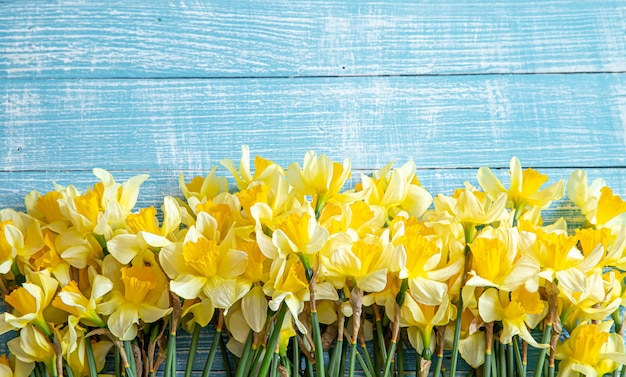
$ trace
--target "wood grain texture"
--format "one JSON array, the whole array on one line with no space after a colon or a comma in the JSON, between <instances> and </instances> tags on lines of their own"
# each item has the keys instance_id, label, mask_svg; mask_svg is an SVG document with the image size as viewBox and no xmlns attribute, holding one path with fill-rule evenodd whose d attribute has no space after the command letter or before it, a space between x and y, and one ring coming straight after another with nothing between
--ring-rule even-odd
<instances>
[{"instance_id":1,"label":"wood grain texture","mask_svg":"<svg viewBox=\"0 0 626 377\"><path fill-rule=\"evenodd\" d=\"M0 131L4 136L0 149L1 171L90 170L95 166L118 170L207 170L223 158L239 159L240 144L249 144L253 153L265 155L284 165L299 160L309 148L336 158L351 158L355 169L375 169L392 160L414 160L421 168L506 167L511 156L516 155L529 166L557 167L563 166L610 167L624 166L626 155L626 74L586 74L582 75L536 75L401 77L206 80L199 79L151 80L8 80L0 92L6 111L0 114Z\"/></svg>"},{"instance_id":2,"label":"wood grain texture","mask_svg":"<svg viewBox=\"0 0 626 377\"><path fill-rule=\"evenodd\" d=\"M336 0L303 2L285 1L204 1L196 0L129 2L119 0L106 2L70 0L56 2L5 0L0 5L2 24L0 31L0 77L76 78L85 77L221 77L452 74L567 72L622 72L626 70L626 7L621 0L593 1L483 1L449 0L441 2L404 0L400 1L360 1L348 2Z\"/></svg>"}]
</instances>

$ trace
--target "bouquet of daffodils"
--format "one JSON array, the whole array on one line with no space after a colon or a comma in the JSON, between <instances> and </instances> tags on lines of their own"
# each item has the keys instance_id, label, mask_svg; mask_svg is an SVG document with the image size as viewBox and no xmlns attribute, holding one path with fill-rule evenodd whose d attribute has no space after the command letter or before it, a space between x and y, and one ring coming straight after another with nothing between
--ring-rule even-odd
<instances>
[{"instance_id":1,"label":"bouquet of daffodils","mask_svg":"<svg viewBox=\"0 0 626 377\"><path fill-rule=\"evenodd\" d=\"M350 189L344 187L351 176L351 161L335 162L309 151L301 166L295 162L286 169L268 159L256 157L251 171L249 150L244 145L241 162L221 161L237 188L214 169L205 177L179 180L184 199L166 196L159 212L154 207L135 209L140 186L148 177L140 174L120 184L104 169L93 170L99 181L86 190L57 185L48 193L31 192L25 199L26 213L7 208L0 210L0 287L8 310L0 315L0 333L18 332L8 343L11 357L0 356L0 375L20 377L99 376L108 356L115 359L115 376L139 377L176 376L176 357L187 357L186 377L191 373L202 328L213 326L215 335L201 376L210 376L217 349L221 347L230 376L339 376L360 374L369 377L405 375L405 351L410 347L418 353L415 375L455 376L459 356L483 376L552 376L625 374L624 320L620 308L625 304L626 238L626 203L599 179L588 184L585 171L573 171L566 185L562 180L544 188L549 177L532 169L522 169L517 158L510 161L510 184L507 188L488 167L477 170L478 189L467 183L450 195L432 195L420 184L412 161L396 168L391 164L361 179ZM568 229L564 219L544 225L541 212L566 193L585 219L580 229ZM177 355L176 338L183 330L191 334L190 352ZM537 362L527 366L529 348L538 354ZM443 367L444 352L450 352L451 362L448 370Z\"/></svg>"}]
</instances>

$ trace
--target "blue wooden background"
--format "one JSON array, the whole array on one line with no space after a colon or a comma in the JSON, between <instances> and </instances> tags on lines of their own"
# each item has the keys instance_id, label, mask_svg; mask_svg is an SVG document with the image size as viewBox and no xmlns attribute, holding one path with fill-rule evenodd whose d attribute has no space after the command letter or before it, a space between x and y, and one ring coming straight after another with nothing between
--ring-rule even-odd
<instances>
[{"instance_id":1,"label":"blue wooden background","mask_svg":"<svg viewBox=\"0 0 626 377\"><path fill-rule=\"evenodd\" d=\"M252 152L285 164L301 160L309 148L336 159L351 158L354 172L369 172L393 160L415 160L422 183L433 193L449 193L467 180L475 184L475 172L481 165L503 170L498 173L504 178L510 157L519 156L523 166L535 167L555 180L565 178L576 168L587 168L590 179L601 177L620 195L626 196L626 1L465 1L461 0L291 1L234 1L162 0L149 2L77 0L1 0L0 9L0 207L24 208L23 196L32 190L49 191L53 181L83 188L95 181L90 171L95 167L108 168L119 181L144 171L152 176L143 186L139 206L155 204L166 194L178 194L178 174L205 174L222 158L240 159L240 144L248 144ZM560 201L548 217L580 221L568 202ZM6 345L0 341L0 352L6 352Z\"/></svg>"}]
</instances>

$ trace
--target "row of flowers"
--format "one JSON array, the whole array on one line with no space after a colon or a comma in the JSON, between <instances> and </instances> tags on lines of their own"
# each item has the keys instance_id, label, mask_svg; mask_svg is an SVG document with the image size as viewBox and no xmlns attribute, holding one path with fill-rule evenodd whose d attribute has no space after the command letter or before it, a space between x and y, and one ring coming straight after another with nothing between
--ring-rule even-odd
<instances>
[{"instance_id":1,"label":"row of flowers","mask_svg":"<svg viewBox=\"0 0 626 377\"><path fill-rule=\"evenodd\" d=\"M507 189L488 167L477 170L478 189L467 183L449 196L439 194L433 197L419 182L413 161L396 168L391 164L361 179L351 190L344 187L351 176L351 161L336 162L308 151L301 166L295 162L286 169L267 159L255 157L252 170L247 146L238 165L229 160L221 161L237 188L230 192L228 179L212 170L207 176L179 181L184 199L166 196L159 212L154 207L135 209L140 186L149 176L140 174L120 184L105 170L93 169L99 182L86 190L57 185L48 193L33 192L25 198L26 212L0 209L0 260L1 288L8 310L0 315L0 333L19 332L8 344L11 358L0 357L0 373L4 376L95 376L102 371L108 353L116 356L116 376L153 376L160 367L164 376L176 376L176 334L183 329L192 335L186 375L190 375L201 328L214 325L216 333L202 376L209 376L218 346L226 346L235 362L235 376L296 375L341 376L359 369L367 376L404 375L403 350L410 345L418 353L417 375L442 374L443 351L451 350L450 376L455 375L458 355L484 376L527 375L528 347L539 350L534 375L602 375L626 366L621 307L625 304L626 238L626 203L598 178L589 184L585 171L575 170L567 180L545 186L549 177L532 169L522 169L516 157L510 161L510 184ZM585 219L583 227L569 230L563 219L544 225L541 212L566 193Z\"/></svg>"}]
</instances>

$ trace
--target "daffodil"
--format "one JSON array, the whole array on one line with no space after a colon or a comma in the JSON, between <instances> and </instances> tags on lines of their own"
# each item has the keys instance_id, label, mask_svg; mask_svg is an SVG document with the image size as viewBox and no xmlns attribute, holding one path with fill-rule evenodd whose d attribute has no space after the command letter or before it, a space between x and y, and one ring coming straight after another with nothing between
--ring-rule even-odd
<instances>
[{"instance_id":1,"label":"daffodil","mask_svg":"<svg viewBox=\"0 0 626 377\"><path fill-rule=\"evenodd\" d=\"M226 177L219 177L215 174L216 168L215 166L206 177L197 176L192 179L189 183L185 183L183 174L180 174L179 181L180 188L185 198L195 197L201 200L204 199L211 199L220 193L228 191L228 182Z\"/></svg>"},{"instance_id":2,"label":"daffodil","mask_svg":"<svg viewBox=\"0 0 626 377\"><path fill-rule=\"evenodd\" d=\"M54 300L52 301L52 305L57 308L63 310L76 318L88 326L105 327L106 323L101 318L96 311L97 305L109 291L113 288L113 284L110 279L102 275L97 274L94 268L91 268L89 273L91 282L90 286L91 290L87 296L79 289L78 284L73 280L61 288Z\"/></svg>"},{"instance_id":3,"label":"daffodil","mask_svg":"<svg viewBox=\"0 0 626 377\"><path fill-rule=\"evenodd\" d=\"M251 282L241 277L247 269L248 257L246 252L234 249L235 245L232 234L225 237L224 241L218 244L217 235L217 221L208 214L201 212L198 216L198 220L195 226L190 227L183 241L173 243L161 249L159 256L160 262L170 279L170 290L185 299L193 299L198 297L202 294L210 299L216 308L228 309L235 302L245 295L250 288Z\"/></svg>"},{"instance_id":4,"label":"daffodil","mask_svg":"<svg viewBox=\"0 0 626 377\"><path fill-rule=\"evenodd\" d=\"M0 333L5 333L11 330L24 329L27 325L32 324L38 327L48 335L52 334L44 315L44 310L49 306L55 295L58 285L58 281L51 277L47 271L26 273L27 281L17 288L4 298L4 301L14 309L10 312L5 312L3 316L0 316Z\"/></svg>"},{"instance_id":5,"label":"daffodil","mask_svg":"<svg viewBox=\"0 0 626 377\"><path fill-rule=\"evenodd\" d=\"M387 272L389 268L389 263L398 259L394 252L394 248L391 243L385 242L378 237L372 236L357 240L350 246L344 246L336 249L324 264L324 274L328 280L334 284L336 288L342 288L347 284L349 288L355 286L361 289L365 292L378 292L383 290L387 283Z\"/></svg>"},{"instance_id":6,"label":"daffodil","mask_svg":"<svg viewBox=\"0 0 626 377\"><path fill-rule=\"evenodd\" d=\"M24 372L30 373L36 362L40 362L44 363L48 371L56 370L56 356L53 345L48 337L32 325L26 325L20 332L20 336L16 338L9 340L7 344L10 352L20 362L31 366L30 368L26 367ZM16 371L16 377L20 376L17 370ZM27 373L22 376L27 376Z\"/></svg>"},{"instance_id":7,"label":"daffodil","mask_svg":"<svg viewBox=\"0 0 626 377\"><path fill-rule=\"evenodd\" d=\"M490 322L501 321L503 328L500 337L501 344L510 344L514 335L518 335L532 346L537 347L547 347L547 345L537 343L530 333L529 329L535 328L541 319L545 316L547 306L546 302L542 301L538 292L529 292L523 287L519 287L510 293L505 291L501 291L491 288L483 292L479 299L478 303L479 313L485 322Z\"/></svg>"},{"instance_id":8,"label":"daffodil","mask_svg":"<svg viewBox=\"0 0 626 377\"><path fill-rule=\"evenodd\" d=\"M408 279L408 286L412 296L419 302L426 305L440 305L448 293L448 287L447 280L461 272L463 258L454 258L448 261L442 249L443 245L441 239L434 235L420 234L418 230L419 226L405 226L405 222L401 222L394 226L395 233L392 241L396 248L396 253L401 269L399 273L399 279Z\"/></svg>"},{"instance_id":9,"label":"daffodil","mask_svg":"<svg viewBox=\"0 0 626 377\"><path fill-rule=\"evenodd\" d=\"M424 348L429 348L433 351L435 346L433 330L436 326L445 326L456 317L456 307L450 303L450 299L444 298L438 305L425 305L415 300L411 295L408 294L401 309L400 318L400 325L403 327L408 327L408 336L412 346L421 354Z\"/></svg>"},{"instance_id":10,"label":"daffodil","mask_svg":"<svg viewBox=\"0 0 626 377\"><path fill-rule=\"evenodd\" d=\"M624 354L624 343L619 334L608 332L612 322L608 321L597 324L581 324L574 328L569 337L563 343L557 344L556 351L556 359L560 361L558 371L558 376L583 375L591 377L602 376L615 370L621 364L626 364L626 357Z\"/></svg>"},{"instance_id":11,"label":"daffodil","mask_svg":"<svg viewBox=\"0 0 626 377\"><path fill-rule=\"evenodd\" d=\"M44 247L44 239L38 221L34 218L24 213L15 211L9 208L0 210L0 273L5 274L10 272L13 264L19 262L16 266L20 268L20 273L24 273L23 265L28 264L30 257Z\"/></svg>"},{"instance_id":12,"label":"daffodil","mask_svg":"<svg viewBox=\"0 0 626 377\"><path fill-rule=\"evenodd\" d=\"M395 217L399 212L404 211L410 215L416 217L421 217L431 204L433 199L431 194L421 186L416 174L416 166L414 162L408 161L402 167L391 170L393 164L391 163L384 167L373 173L372 178L365 175L361 175L362 182L356 186L357 191L363 191L365 195L364 201L371 206L377 206L383 209L385 220Z\"/></svg>"},{"instance_id":13,"label":"daffodil","mask_svg":"<svg viewBox=\"0 0 626 377\"><path fill-rule=\"evenodd\" d=\"M296 255L291 255L286 258L279 258L274 260L271 267L269 279L263 286L264 293L271 298L268 305L271 310L276 311L279 309L281 304L287 305L288 310L291 314L298 329L302 334L306 334L307 330L304 324L299 320L298 315L303 311L305 302L310 300L309 284L305 274L305 269L300 259ZM329 300L334 301L338 300L338 294L330 282L316 282L316 289L315 296L316 300Z\"/></svg>"},{"instance_id":14,"label":"daffodil","mask_svg":"<svg viewBox=\"0 0 626 377\"><path fill-rule=\"evenodd\" d=\"M564 327L571 329L581 322L588 322L592 320L600 321L608 317L620 307L622 301L620 296L612 297L608 296L605 291L605 284L600 270L593 273L587 274L581 272L577 273L571 273L564 276L558 282L559 292L559 296L562 306L562 322Z\"/></svg>"},{"instance_id":15,"label":"daffodil","mask_svg":"<svg viewBox=\"0 0 626 377\"><path fill-rule=\"evenodd\" d=\"M70 273L70 263L66 260L62 258L62 254L58 251L55 244L56 234L48 229L44 229L42 233L44 240L44 246L30 257L28 261L29 267L34 271L48 270L58 280L61 285L65 285L71 280Z\"/></svg>"},{"instance_id":16,"label":"daffodil","mask_svg":"<svg viewBox=\"0 0 626 377\"><path fill-rule=\"evenodd\" d=\"M288 168L287 175L289 182L294 189L302 195L309 195L313 197L313 203L316 213L320 212L324 205L330 198L337 197L342 187L351 174L351 165L350 160L346 159L341 163L331 161L326 155L322 155L318 158L315 152L310 151L305 154L303 168L296 162L292 163Z\"/></svg>"},{"instance_id":17,"label":"daffodil","mask_svg":"<svg viewBox=\"0 0 626 377\"><path fill-rule=\"evenodd\" d=\"M548 181L548 176L540 173L532 168L522 170L520 162L517 157L513 157L510 162L510 171L511 179L509 189L506 189L494 174L488 167L482 167L478 170L477 177L479 183L494 202L500 193L507 193L508 201L509 206L516 210L518 217L526 207L536 207L545 208L549 206L552 201L562 198L564 191L564 182L560 181L543 189L540 188Z\"/></svg>"},{"instance_id":18,"label":"daffodil","mask_svg":"<svg viewBox=\"0 0 626 377\"><path fill-rule=\"evenodd\" d=\"M56 233L60 233L66 229L70 224L69 220L62 212L59 205L59 202L63 197L62 191L65 189L63 187L55 184L56 189L42 195L39 191L33 191L25 196L25 203L28 214L39 220Z\"/></svg>"},{"instance_id":19,"label":"daffodil","mask_svg":"<svg viewBox=\"0 0 626 377\"><path fill-rule=\"evenodd\" d=\"M114 345L110 340L101 340L97 341L90 338L85 337L85 330L76 324L70 323L59 334L61 337L60 341L62 354L67 367L71 369L73 377L91 377L87 351L87 342L90 342L94 358L96 371L102 371L105 365L107 355Z\"/></svg>"},{"instance_id":20,"label":"daffodil","mask_svg":"<svg viewBox=\"0 0 626 377\"><path fill-rule=\"evenodd\" d=\"M105 257L103 263L103 273L113 284L113 288L97 306L97 310L100 314L108 315L107 324L112 334L122 340L131 340L135 338L140 321L151 324L169 314L172 310L169 303L169 292L167 284L167 278L160 268L152 252L148 251L135 257L131 266L122 265L110 255Z\"/></svg>"},{"instance_id":21,"label":"daffodil","mask_svg":"<svg viewBox=\"0 0 626 377\"><path fill-rule=\"evenodd\" d=\"M477 226L491 224L509 218L505 207L507 199L506 193L501 193L497 195L495 200L492 200L483 193L476 191L471 186L467 186L452 197L444 196L440 194L435 197L434 201L435 213L428 220L427 225L434 225L438 223L445 225L460 224L463 228L466 242L471 243Z\"/></svg>"},{"instance_id":22,"label":"daffodil","mask_svg":"<svg viewBox=\"0 0 626 377\"><path fill-rule=\"evenodd\" d=\"M266 159L259 156L255 156L254 163L255 171L252 175L250 168L250 153L248 145L241 145L242 153L238 170L235 166L234 162L229 159L224 159L220 161L220 164L226 168L230 172L236 183L238 190L243 191L250 187L253 182L263 181L267 183L271 181L270 177L275 176L276 172L283 176L285 175L284 170L277 164L272 161Z\"/></svg>"},{"instance_id":23,"label":"daffodil","mask_svg":"<svg viewBox=\"0 0 626 377\"><path fill-rule=\"evenodd\" d=\"M474 239L470 246L472 262L469 274L469 278L466 285L471 286L494 287L506 291L511 291L524 284L540 271L540 266L535 260L522 254L519 245L519 238L527 234L519 234L516 228L509 228L501 226L497 228L487 227Z\"/></svg>"},{"instance_id":24,"label":"daffodil","mask_svg":"<svg viewBox=\"0 0 626 377\"><path fill-rule=\"evenodd\" d=\"M587 185L587 175L585 171L581 170L576 170L570 176L568 182L568 194L571 200L581 208L581 212L586 216L588 223L599 228L601 227L618 228L626 224L626 202L619 195L615 195L602 179L597 179L593 181L591 185Z\"/></svg>"},{"instance_id":25,"label":"daffodil","mask_svg":"<svg viewBox=\"0 0 626 377\"><path fill-rule=\"evenodd\" d=\"M129 232L117 232L107 243L107 249L120 263L125 264L129 263L135 256L144 250L159 249L170 244L175 237L174 233L178 231L181 221L181 212L174 198L166 195L162 209L164 221L160 227L156 215L156 210L153 206L146 209L142 209L139 213L133 214L129 214L126 218L126 226Z\"/></svg>"},{"instance_id":26,"label":"daffodil","mask_svg":"<svg viewBox=\"0 0 626 377\"><path fill-rule=\"evenodd\" d=\"M13 370L11 367L9 360L6 356L6 355L2 354L1 356L0 354L0 375L7 377L13 377L14 375Z\"/></svg>"}]
</instances>

